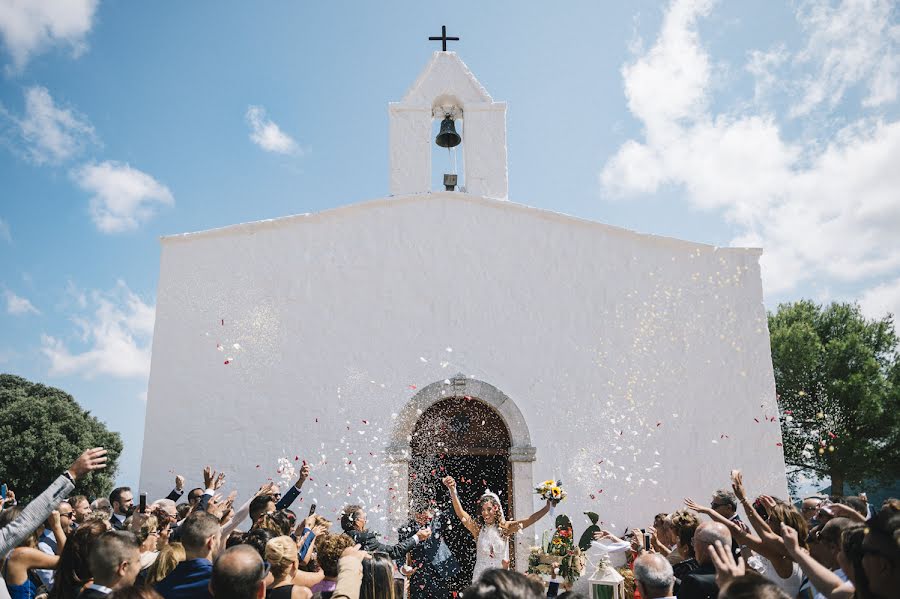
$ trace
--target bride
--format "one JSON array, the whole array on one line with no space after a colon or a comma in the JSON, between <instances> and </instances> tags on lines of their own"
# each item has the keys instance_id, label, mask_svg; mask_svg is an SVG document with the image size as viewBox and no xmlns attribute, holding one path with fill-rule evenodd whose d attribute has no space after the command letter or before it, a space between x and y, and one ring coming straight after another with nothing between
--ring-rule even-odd
<instances>
[{"instance_id":1,"label":"bride","mask_svg":"<svg viewBox=\"0 0 900 599\"><path fill-rule=\"evenodd\" d=\"M476 540L476 558L473 575L473 582L478 580L482 572L490 568L509 568L509 538L514 534L530 526L542 518L550 509L552 503L549 499L544 507L524 520L506 520L498 496L488 491L478 499L478 515L474 519L464 510L457 495L455 478L448 476L441 480L449 491L454 511L463 524Z\"/></svg>"}]
</instances>

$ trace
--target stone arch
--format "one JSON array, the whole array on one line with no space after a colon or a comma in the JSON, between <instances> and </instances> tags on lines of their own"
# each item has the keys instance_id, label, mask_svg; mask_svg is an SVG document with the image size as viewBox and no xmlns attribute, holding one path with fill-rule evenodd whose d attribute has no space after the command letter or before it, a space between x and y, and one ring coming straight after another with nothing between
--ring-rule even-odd
<instances>
[{"instance_id":1,"label":"stone arch","mask_svg":"<svg viewBox=\"0 0 900 599\"><path fill-rule=\"evenodd\" d=\"M512 399L496 387L486 382L466 376L460 373L448 380L435 382L419 390L402 408L394 421L386 450L388 463L390 467L393 493L391 504L399 507L388 516L394 530L407 520L408 495L407 484L411 454L410 442L419 418L431 406L448 397L471 397L488 405L499 414L509 431L510 441L509 459L512 475L512 516L523 517L531 513L534 505L533 496L534 483L532 468L537 449L532 445L530 432L524 416ZM516 540L515 555L518 569L524 570L531 544L525 536L533 536L531 532L518 535Z\"/></svg>"}]
</instances>

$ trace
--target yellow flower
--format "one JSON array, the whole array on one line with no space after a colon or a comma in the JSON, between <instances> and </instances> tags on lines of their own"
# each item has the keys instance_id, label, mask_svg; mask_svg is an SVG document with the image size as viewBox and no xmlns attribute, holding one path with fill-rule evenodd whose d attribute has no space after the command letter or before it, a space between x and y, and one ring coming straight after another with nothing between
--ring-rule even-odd
<instances>
[{"instance_id":1,"label":"yellow flower","mask_svg":"<svg viewBox=\"0 0 900 599\"><path fill-rule=\"evenodd\" d=\"M554 485L555 481L551 480L546 480L540 485L543 487L550 487Z\"/></svg>"},{"instance_id":2,"label":"yellow flower","mask_svg":"<svg viewBox=\"0 0 900 599\"><path fill-rule=\"evenodd\" d=\"M558 498L561 494L561 490L558 486L553 486L549 489L551 493L554 498Z\"/></svg>"}]
</instances>

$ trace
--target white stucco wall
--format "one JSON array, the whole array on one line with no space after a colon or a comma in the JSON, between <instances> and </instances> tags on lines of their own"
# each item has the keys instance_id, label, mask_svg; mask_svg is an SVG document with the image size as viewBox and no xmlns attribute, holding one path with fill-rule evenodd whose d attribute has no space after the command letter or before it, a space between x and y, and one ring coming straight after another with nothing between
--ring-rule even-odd
<instances>
[{"instance_id":1,"label":"white stucco wall","mask_svg":"<svg viewBox=\"0 0 900 599\"><path fill-rule=\"evenodd\" d=\"M228 486L245 496L275 472L277 458L299 456L315 463L306 495L317 498L321 513L332 516L345 502L362 500L369 508L371 525L387 534L386 509L394 495L386 454L396 415L422 387L462 372L494 386L515 402L527 424L536 453L533 478L562 477L571 495L558 511L570 514L578 530L587 525L580 512L593 509L614 530L646 524L655 512L676 510L687 495L704 502L716 487L727 485L730 468L742 467L749 490L786 496L779 424L764 419L777 413L757 250L724 249L634 233L510 203L448 192L380 200L333 210L163 239L140 489L160 497L170 489L173 468L195 482L208 462L228 472ZM520 516L532 506L517 506Z\"/></svg>"}]
</instances>

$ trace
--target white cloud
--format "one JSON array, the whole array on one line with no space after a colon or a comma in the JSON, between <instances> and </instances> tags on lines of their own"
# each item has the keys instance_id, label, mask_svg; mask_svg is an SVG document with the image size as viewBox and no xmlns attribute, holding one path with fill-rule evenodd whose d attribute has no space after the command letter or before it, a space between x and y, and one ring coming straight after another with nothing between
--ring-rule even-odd
<instances>
[{"instance_id":1,"label":"white cloud","mask_svg":"<svg viewBox=\"0 0 900 599\"><path fill-rule=\"evenodd\" d=\"M894 320L895 324L900 322L900 278L880 284L867 290L862 296L859 301L862 311L868 318L879 319L890 313L894 315Z\"/></svg>"},{"instance_id":2,"label":"white cloud","mask_svg":"<svg viewBox=\"0 0 900 599\"><path fill-rule=\"evenodd\" d=\"M37 164L49 163L56 164L63 162L75 156L87 145L96 141L94 129L88 121L70 109L57 106L46 87L33 86L25 90L25 114L21 118L11 115L0 106L0 114L4 115L14 124L17 136L21 138L26 158Z\"/></svg>"},{"instance_id":3,"label":"white cloud","mask_svg":"<svg viewBox=\"0 0 900 599\"><path fill-rule=\"evenodd\" d=\"M46 335L42 335L42 352L50 361L50 375L76 374L88 379L101 375L123 378L145 378L149 375L151 343L155 316L155 306L146 303L129 289L124 282L119 281L114 289L108 292L92 291L89 302L94 313L72 319L80 331L80 341L88 346L83 352L71 351L61 339Z\"/></svg>"},{"instance_id":4,"label":"white cloud","mask_svg":"<svg viewBox=\"0 0 900 599\"><path fill-rule=\"evenodd\" d=\"M7 304L7 313L13 315L40 314L39 310L26 298L17 295L11 291L5 290L4 294Z\"/></svg>"},{"instance_id":5,"label":"white cloud","mask_svg":"<svg viewBox=\"0 0 900 599\"><path fill-rule=\"evenodd\" d=\"M8 223L2 218L0 218L0 239L7 243L12 244L13 242L10 228Z\"/></svg>"},{"instance_id":6,"label":"white cloud","mask_svg":"<svg viewBox=\"0 0 900 599\"><path fill-rule=\"evenodd\" d=\"M895 199L900 180L897 158L900 154L900 123L861 116L828 139L786 140L776 114L763 111L749 112L744 102L741 109L718 112L711 110L709 57L696 34L696 19L709 13L708 2L674 1L670 7L654 47L623 68L624 87L632 113L644 124L644 141L627 140L603 168L600 180L609 194L627 196L654 192L664 185L682 187L689 202L698 208L719 212L738 229L734 245L763 246L763 278L767 293L785 292L806 281L824 277L865 284L868 279L890 275L900 269L900 244L896 244L896 232L900 230L900 203ZM751 67L769 77L784 58L779 51L751 57ZM674 101L667 106L668 86L674 86ZM764 85L778 85L786 82L775 79L764 81Z\"/></svg>"},{"instance_id":7,"label":"white cloud","mask_svg":"<svg viewBox=\"0 0 900 599\"><path fill-rule=\"evenodd\" d=\"M83 52L86 46L84 39L92 26L94 16L99 0L1 0L0 5L0 35L13 60L13 70L20 71L27 63L31 57L55 45L68 45L76 56Z\"/></svg>"},{"instance_id":8,"label":"white cloud","mask_svg":"<svg viewBox=\"0 0 900 599\"><path fill-rule=\"evenodd\" d=\"M807 46L795 57L798 63L812 65L816 70L805 77L802 87L802 98L792 109L793 116L804 115L823 103L832 108L842 100L848 89L859 83L866 83L868 94L862 102L868 106L875 106L896 100L900 77L900 26L891 23L896 6L891 0L846 0L833 7L831 0L811 0L801 4L797 16L802 29L808 34Z\"/></svg>"},{"instance_id":9,"label":"white cloud","mask_svg":"<svg viewBox=\"0 0 900 599\"><path fill-rule=\"evenodd\" d=\"M247 111L245 117L251 129L250 138L253 142L266 151L283 154L292 154L298 152L299 148L296 142L290 136L283 132L277 124L267 118L264 107L250 105Z\"/></svg>"},{"instance_id":10,"label":"white cloud","mask_svg":"<svg viewBox=\"0 0 900 599\"><path fill-rule=\"evenodd\" d=\"M106 233L114 233L135 229L151 218L159 205L174 205L174 197L168 188L149 175L126 164L110 161L97 164L89 164L74 172L73 176L80 187L93 194L90 200L90 210L93 221L99 230Z\"/></svg>"}]
</instances>

